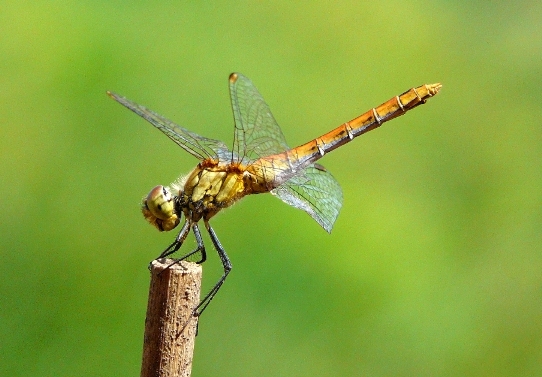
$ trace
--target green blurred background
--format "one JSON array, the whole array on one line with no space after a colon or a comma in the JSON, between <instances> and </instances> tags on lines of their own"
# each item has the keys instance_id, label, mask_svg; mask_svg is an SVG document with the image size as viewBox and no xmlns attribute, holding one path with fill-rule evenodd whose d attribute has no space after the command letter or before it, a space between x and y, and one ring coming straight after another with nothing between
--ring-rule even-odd
<instances>
[{"instance_id":1,"label":"green blurred background","mask_svg":"<svg viewBox=\"0 0 542 377\"><path fill-rule=\"evenodd\" d=\"M180 2L88 1L25 2L4 1L0 7L1 227L0 374L4 376L134 376L139 375L149 278L147 264L170 243L174 234L160 234L146 224L139 211L139 201L155 184L167 184L194 167L197 161L141 119L105 96L112 89L203 135L231 143L233 125L227 83L229 72L239 71L251 78L268 102L292 147L298 145L417 85L441 81L445 87L429 103L342 148L321 160L343 186L344 206L331 236L305 214L268 195L250 196L211 222L233 261L234 271L201 320L192 376L542 376L542 299L541 208L542 108L539 97L542 72L542 3L538 1L508 2L390 1L385 3L343 2L238 2L209 4ZM218 258L213 251L204 267L204 285L207 290L222 273Z\"/></svg>"}]
</instances>

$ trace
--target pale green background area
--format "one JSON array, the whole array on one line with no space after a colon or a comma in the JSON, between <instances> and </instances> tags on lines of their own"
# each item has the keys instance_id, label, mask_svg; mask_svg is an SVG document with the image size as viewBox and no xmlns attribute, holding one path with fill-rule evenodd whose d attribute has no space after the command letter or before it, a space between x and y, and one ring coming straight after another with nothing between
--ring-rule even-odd
<instances>
[{"instance_id":1,"label":"pale green background area","mask_svg":"<svg viewBox=\"0 0 542 377\"><path fill-rule=\"evenodd\" d=\"M539 96L542 73L542 2L451 2L445 1L226 3L207 5L193 2L34 2L4 1L0 7L0 209L1 223L0 374L4 376L139 376L149 275L146 265L172 241L173 233L160 234L145 223L139 211L139 201L155 184L168 184L198 162L141 119L105 96L112 89L203 135L232 143L233 127L227 84L228 73L238 70L252 79L268 102L291 146L300 145L415 85L441 81L443 91L425 105L321 159L343 187L345 204L330 236L309 217L269 195L250 196L211 221L235 268L201 320L192 376L542 376L542 174L542 109ZM207 290L222 273L218 258L211 248L204 270L204 285ZM186 249L196 244L191 236Z\"/></svg>"}]
</instances>

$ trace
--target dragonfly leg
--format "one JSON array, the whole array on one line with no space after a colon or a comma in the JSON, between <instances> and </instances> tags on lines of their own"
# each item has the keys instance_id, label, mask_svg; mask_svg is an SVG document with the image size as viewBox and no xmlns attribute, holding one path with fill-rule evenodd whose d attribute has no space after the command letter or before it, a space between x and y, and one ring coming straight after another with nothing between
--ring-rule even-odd
<instances>
[{"instance_id":1,"label":"dragonfly leg","mask_svg":"<svg viewBox=\"0 0 542 377\"><path fill-rule=\"evenodd\" d=\"M186 220L183 226L178 235L171 245L168 246L160 255L157 259L164 258L174 253L179 250L189 233L191 225L191 222L188 220Z\"/></svg>"},{"instance_id":2,"label":"dragonfly leg","mask_svg":"<svg viewBox=\"0 0 542 377\"><path fill-rule=\"evenodd\" d=\"M198 305L193 311L193 316L199 317L203 312L209 304L216 294L224 282L232 267L231 263L223 247L217 237L215 232L207 221L205 221L205 225L215 248L221 260L224 270L224 272L222 276L211 290L201 301Z\"/></svg>"},{"instance_id":3,"label":"dragonfly leg","mask_svg":"<svg viewBox=\"0 0 542 377\"><path fill-rule=\"evenodd\" d=\"M190 252L177 259L171 264L166 268L169 268L174 265L184 260L186 260L190 257L198 253L201 253L201 259L195 263L200 264L206 261L206 252L199 228L195 222L192 227L196 240L197 244L197 248Z\"/></svg>"},{"instance_id":4,"label":"dragonfly leg","mask_svg":"<svg viewBox=\"0 0 542 377\"><path fill-rule=\"evenodd\" d=\"M168 269L184 260L186 260L194 254L201 253L201 259L195 263L199 264L203 263L206 259L206 252L199 228L195 222L191 225L198 245L197 248L185 255L177 259L172 263L165 268ZM166 255L170 255L179 249L187 235L190 231L186 231L186 234L182 240L178 242L178 247L175 248ZM169 250L173 244L167 249L165 250ZM185 229L183 225L183 229L181 232Z\"/></svg>"},{"instance_id":5,"label":"dragonfly leg","mask_svg":"<svg viewBox=\"0 0 542 377\"><path fill-rule=\"evenodd\" d=\"M155 260L159 259L164 258L174 253L179 250L188 235L190 230L191 223L188 219L184 224L181 230L176 238L173 243L168 246ZM150 271L152 267L152 260L148 267ZM171 267L171 265L166 268L167 269Z\"/></svg>"},{"instance_id":6,"label":"dragonfly leg","mask_svg":"<svg viewBox=\"0 0 542 377\"><path fill-rule=\"evenodd\" d=\"M195 263L200 264L201 264L206 261L206 252L204 244L201 235L198 225L195 223L192 228L193 228L193 232L196 239L196 241L198 245L197 249L193 251L193 252L186 256L187 257L194 254L198 252L198 251L201 252L201 259L197 262Z\"/></svg>"}]
</instances>

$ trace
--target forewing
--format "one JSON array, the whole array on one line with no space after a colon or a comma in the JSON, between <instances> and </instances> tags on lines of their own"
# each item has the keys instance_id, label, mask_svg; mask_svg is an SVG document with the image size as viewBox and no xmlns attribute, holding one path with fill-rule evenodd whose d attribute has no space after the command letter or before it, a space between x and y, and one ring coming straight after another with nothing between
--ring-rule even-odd
<instances>
[{"instance_id":1,"label":"forewing","mask_svg":"<svg viewBox=\"0 0 542 377\"><path fill-rule=\"evenodd\" d=\"M231 153L223 142L201 136L178 125L158 114L126 98L108 91L108 95L120 103L152 124L182 148L200 160L211 158L217 158L222 161L231 158Z\"/></svg>"},{"instance_id":2,"label":"forewing","mask_svg":"<svg viewBox=\"0 0 542 377\"><path fill-rule=\"evenodd\" d=\"M248 78L238 73L232 73L230 76L230 92L235 125L235 130L233 150L238 157L236 161L247 163L258 158L282 152L289 149L284 136L280 128L263 98L254 85Z\"/></svg>"},{"instance_id":3,"label":"forewing","mask_svg":"<svg viewBox=\"0 0 542 377\"><path fill-rule=\"evenodd\" d=\"M278 197L287 204L300 209L306 212L328 232L331 232L333 225L337 218L342 205L343 198L341 188L339 184L329 172L322 166L318 164L308 166L301 175L295 176L282 185L271 191L272 194Z\"/></svg>"}]
</instances>

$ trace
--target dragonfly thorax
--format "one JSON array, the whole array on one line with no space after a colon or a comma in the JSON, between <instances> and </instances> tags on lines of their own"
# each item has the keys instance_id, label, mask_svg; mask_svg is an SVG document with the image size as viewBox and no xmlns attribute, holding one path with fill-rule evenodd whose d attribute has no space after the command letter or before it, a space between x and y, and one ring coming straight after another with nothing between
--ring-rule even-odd
<instances>
[{"instance_id":1,"label":"dragonfly thorax","mask_svg":"<svg viewBox=\"0 0 542 377\"><path fill-rule=\"evenodd\" d=\"M244 196L250 193L249 187L245 183L246 172L243 166L239 164L234 164L222 165L215 161L211 160L205 160L196 167L188 176L185 181L183 191L179 193L180 197L178 204L178 210L183 212L185 216L195 222L199 221L202 218L208 220L222 209L230 206Z\"/></svg>"}]
</instances>

